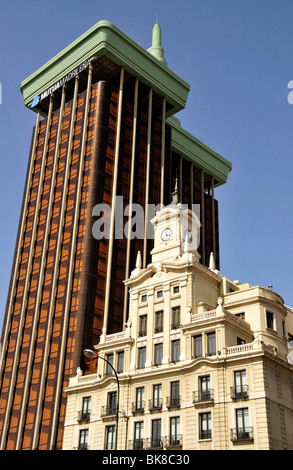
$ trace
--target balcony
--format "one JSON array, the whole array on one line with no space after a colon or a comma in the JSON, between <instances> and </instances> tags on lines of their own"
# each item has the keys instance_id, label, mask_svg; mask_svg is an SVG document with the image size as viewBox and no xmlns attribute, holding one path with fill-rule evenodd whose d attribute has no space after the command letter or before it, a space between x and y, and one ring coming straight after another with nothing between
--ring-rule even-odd
<instances>
[{"instance_id":1,"label":"balcony","mask_svg":"<svg viewBox=\"0 0 293 470\"><path fill-rule=\"evenodd\" d=\"M212 437L212 431L209 429L205 430L201 430L199 434L199 438L200 440L211 439Z\"/></svg>"},{"instance_id":2,"label":"balcony","mask_svg":"<svg viewBox=\"0 0 293 470\"><path fill-rule=\"evenodd\" d=\"M117 406L115 405L108 405L106 406L102 406L101 411L101 417L106 417L116 415L117 411Z\"/></svg>"},{"instance_id":3,"label":"balcony","mask_svg":"<svg viewBox=\"0 0 293 470\"><path fill-rule=\"evenodd\" d=\"M132 402L131 406L131 410L132 414L140 413L144 413L145 405L145 401L138 401L136 402Z\"/></svg>"},{"instance_id":4,"label":"balcony","mask_svg":"<svg viewBox=\"0 0 293 470\"><path fill-rule=\"evenodd\" d=\"M173 396L167 397L167 408L176 408L180 407L181 400L181 396L180 395L177 395Z\"/></svg>"},{"instance_id":5,"label":"balcony","mask_svg":"<svg viewBox=\"0 0 293 470\"><path fill-rule=\"evenodd\" d=\"M193 402L194 404L204 402L214 402L214 391L213 389L209 389L207 390L200 390L193 392Z\"/></svg>"},{"instance_id":6,"label":"balcony","mask_svg":"<svg viewBox=\"0 0 293 470\"><path fill-rule=\"evenodd\" d=\"M90 450L90 448L88 444L89 443L81 443L77 446L79 447L75 447L74 450Z\"/></svg>"},{"instance_id":7,"label":"balcony","mask_svg":"<svg viewBox=\"0 0 293 470\"><path fill-rule=\"evenodd\" d=\"M251 427L246 427L244 428L239 428L231 429L231 440L232 442L247 441L251 441L254 439L253 432L253 428Z\"/></svg>"},{"instance_id":8,"label":"balcony","mask_svg":"<svg viewBox=\"0 0 293 470\"><path fill-rule=\"evenodd\" d=\"M90 414L91 414L90 410L86 410L88 411L79 411L78 414L78 422L80 422L89 421L90 419Z\"/></svg>"},{"instance_id":9,"label":"balcony","mask_svg":"<svg viewBox=\"0 0 293 470\"><path fill-rule=\"evenodd\" d=\"M129 449L132 450L142 450L146 448L146 440L141 438L137 439L136 439L129 441Z\"/></svg>"},{"instance_id":10,"label":"balcony","mask_svg":"<svg viewBox=\"0 0 293 470\"><path fill-rule=\"evenodd\" d=\"M243 399L248 398L248 385L243 385L234 387L236 386L231 387L231 398L235 400L238 399Z\"/></svg>"},{"instance_id":11,"label":"balcony","mask_svg":"<svg viewBox=\"0 0 293 470\"><path fill-rule=\"evenodd\" d=\"M148 438L146 442L146 448L149 449L162 449L163 447L163 438L161 437L151 437L153 438Z\"/></svg>"},{"instance_id":12,"label":"balcony","mask_svg":"<svg viewBox=\"0 0 293 470\"><path fill-rule=\"evenodd\" d=\"M160 398L154 400L152 399L149 400L149 411L153 412L156 411L161 411L162 409L162 399Z\"/></svg>"},{"instance_id":13,"label":"balcony","mask_svg":"<svg viewBox=\"0 0 293 470\"><path fill-rule=\"evenodd\" d=\"M165 446L166 448L173 447L182 447L182 435L177 435L173 436L167 436L165 439Z\"/></svg>"}]
</instances>

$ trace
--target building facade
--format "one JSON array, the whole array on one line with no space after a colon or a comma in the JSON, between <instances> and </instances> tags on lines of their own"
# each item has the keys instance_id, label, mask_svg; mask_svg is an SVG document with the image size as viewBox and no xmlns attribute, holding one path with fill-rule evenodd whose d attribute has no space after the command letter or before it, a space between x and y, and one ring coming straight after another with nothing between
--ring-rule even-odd
<instances>
[{"instance_id":1,"label":"building facade","mask_svg":"<svg viewBox=\"0 0 293 470\"><path fill-rule=\"evenodd\" d=\"M174 450L293 450L293 363L288 358L288 343L293 333L293 310L285 305L283 299L270 289L229 280L218 271L211 253L209 268L201 265L196 247L198 225L187 223L193 217L175 198L172 205L158 212L153 220L155 231L155 243L150 264L143 269L139 253L136 266L125 283L129 289L129 316L125 329L117 334L109 334L104 330L95 349L98 358L87 359L95 364L96 372L85 376L79 368L66 389L67 403L63 449Z\"/></svg>"},{"instance_id":2,"label":"building facade","mask_svg":"<svg viewBox=\"0 0 293 470\"><path fill-rule=\"evenodd\" d=\"M65 386L78 367L86 373L91 372L84 360L83 349L96 345L103 330L112 335L123 329L128 317L128 290L123 283L135 266L135 256L139 250L142 254L142 267L148 266L153 243L146 231L150 206L170 203L170 193L177 175L181 201L189 206L200 204L201 229L200 262L207 266L209 253L213 251L219 269L218 208L214 193L216 187L226 182L231 166L229 162L184 130L174 115L185 107L190 85L168 68L161 45L161 33L159 25L154 26L152 47L147 51L109 22L101 21L25 80L21 86L25 105L36 113L22 207L1 341L0 384L0 449L62 449L66 404ZM138 238L123 237L123 226L132 220L132 212L126 214L125 209L136 204L144 209L144 217L138 225L144 229ZM107 223L109 237L95 238L93 229L100 215L98 204L103 204L111 209ZM122 227L117 225L116 216L122 215Z\"/></svg>"}]
</instances>

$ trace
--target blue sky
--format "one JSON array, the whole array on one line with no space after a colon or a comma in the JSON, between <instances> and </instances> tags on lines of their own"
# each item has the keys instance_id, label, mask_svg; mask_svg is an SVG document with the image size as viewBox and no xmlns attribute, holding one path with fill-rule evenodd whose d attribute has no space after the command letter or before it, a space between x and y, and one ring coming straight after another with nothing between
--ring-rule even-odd
<instances>
[{"instance_id":1,"label":"blue sky","mask_svg":"<svg viewBox=\"0 0 293 470\"><path fill-rule=\"evenodd\" d=\"M263 286L273 285L273 289L281 295L287 305L293 306L292 271L293 259L292 238L293 226L292 213L293 191L293 105L288 103L288 84L293 78L293 1L289 0L152 0L145 2L138 0L79 1L75 0L21 1L12 0L1 5L0 28L0 79L2 94L0 109L0 202L1 229L0 234L0 326L3 322L27 165L32 128L35 123L35 114L24 107L20 86L22 81L74 40L100 20L109 20L145 48L151 47L151 35L157 9L162 30L162 41L168 66L191 85L186 108L177 115L183 127L217 152L232 162L232 169L227 184L216 190L220 214L220 243L221 273L231 279Z\"/></svg>"}]
</instances>

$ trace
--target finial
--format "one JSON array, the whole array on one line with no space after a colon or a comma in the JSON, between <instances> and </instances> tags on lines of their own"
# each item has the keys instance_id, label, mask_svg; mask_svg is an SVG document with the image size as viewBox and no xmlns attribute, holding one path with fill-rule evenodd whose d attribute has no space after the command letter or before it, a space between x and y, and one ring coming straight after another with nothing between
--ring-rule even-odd
<instances>
[{"instance_id":1,"label":"finial","mask_svg":"<svg viewBox=\"0 0 293 470\"><path fill-rule=\"evenodd\" d=\"M215 270L216 268L215 263L214 254L212 251L210 254L209 265L209 269L211 270Z\"/></svg>"},{"instance_id":2,"label":"finial","mask_svg":"<svg viewBox=\"0 0 293 470\"><path fill-rule=\"evenodd\" d=\"M136 261L136 268L141 269L141 255L140 251L138 251Z\"/></svg>"},{"instance_id":3,"label":"finial","mask_svg":"<svg viewBox=\"0 0 293 470\"><path fill-rule=\"evenodd\" d=\"M176 170L175 186L174 191L172 193L172 199L171 204L173 205L177 205L179 201L178 198L178 183L177 172Z\"/></svg>"},{"instance_id":4,"label":"finial","mask_svg":"<svg viewBox=\"0 0 293 470\"><path fill-rule=\"evenodd\" d=\"M156 12L156 22L154 26L153 25L152 36L152 46L148 49L148 53L149 52L160 61L166 65L167 63L164 57L164 50L161 45L161 28L158 22L158 9Z\"/></svg>"}]
</instances>

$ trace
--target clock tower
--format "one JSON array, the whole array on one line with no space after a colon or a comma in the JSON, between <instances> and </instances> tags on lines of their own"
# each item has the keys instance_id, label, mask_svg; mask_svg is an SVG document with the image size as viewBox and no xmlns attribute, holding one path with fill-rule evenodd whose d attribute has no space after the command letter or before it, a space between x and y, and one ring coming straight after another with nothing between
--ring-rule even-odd
<instances>
[{"instance_id":1,"label":"clock tower","mask_svg":"<svg viewBox=\"0 0 293 470\"><path fill-rule=\"evenodd\" d=\"M172 200L171 204L158 211L155 216L151 221L154 226L154 247L151 253L153 263L160 262L164 260L178 258L188 253L192 254L194 259L199 261L200 257L197 251L200 241L200 225L199 217L185 205L178 202L178 191L176 182L175 190L172 194Z\"/></svg>"}]
</instances>

